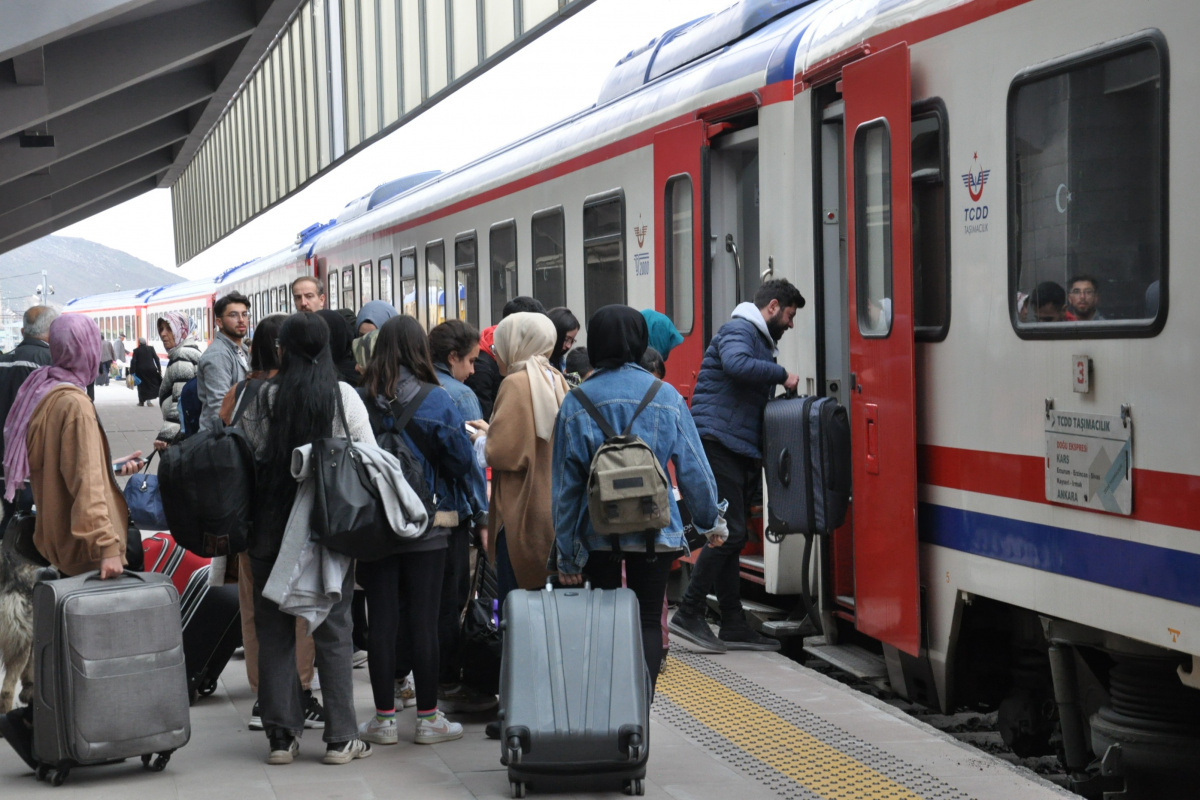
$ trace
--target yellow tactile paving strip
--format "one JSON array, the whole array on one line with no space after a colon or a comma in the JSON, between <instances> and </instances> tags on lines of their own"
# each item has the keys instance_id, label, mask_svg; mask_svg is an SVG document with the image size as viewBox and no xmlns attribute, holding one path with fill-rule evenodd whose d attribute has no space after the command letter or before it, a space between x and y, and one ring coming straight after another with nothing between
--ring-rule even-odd
<instances>
[{"instance_id":1,"label":"yellow tactile paving strip","mask_svg":"<svg viewBox=\"0 0 1200 800\"><path fill-rule=\"evenodd\" d=\"M831 800L927 800L922 796L811 734L762 705L755 702L672 655L657 684L657 693L741 750L794 781L813 795Z\"/></svg>"}]
</instances>

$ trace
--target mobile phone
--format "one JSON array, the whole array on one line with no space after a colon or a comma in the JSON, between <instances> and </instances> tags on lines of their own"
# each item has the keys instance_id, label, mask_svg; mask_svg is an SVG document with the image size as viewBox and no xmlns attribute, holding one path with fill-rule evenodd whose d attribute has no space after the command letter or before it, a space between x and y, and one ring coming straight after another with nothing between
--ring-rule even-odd
<instances>
[{"instance_id":1,"label":"mobile phone","mask_svg":"<svg viewBox=\"0 0 1200 800\"><path fill-rule=\"evenodd\" d=\"M470 434L474 434L478 432L478 429L468 423L464 423L465 430Z\"/></svg>"}]
</instances>

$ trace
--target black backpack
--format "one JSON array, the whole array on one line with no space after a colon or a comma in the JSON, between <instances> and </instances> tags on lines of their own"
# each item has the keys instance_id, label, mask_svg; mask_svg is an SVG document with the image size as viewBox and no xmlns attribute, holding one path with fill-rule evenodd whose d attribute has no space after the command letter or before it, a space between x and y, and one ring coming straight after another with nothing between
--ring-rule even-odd
<instances>
[{"instance_id":1,"label":"black backpack","mask_svg":"<svg viewBox=\"0 0 1200 800\"><path fill-rule=\"evenodd\" d=\"M159 488L169 528L177 543L189 551L204 557L230 555L247 550L255 482L256 463L253 448L238 423L246 407L253 403L264 381L252 380L247 382L230 425L217 430L202 430L163 451L158 472Z\"/></svg>"},{"instance_id":2,"label":"black backpack","mask_svg":"<svg viewBox=\"0 0 1200 800\"><path fill-rule=\"evenodd\" d=\"M394 399L389 404L391 413L384 413L372 399L360 390L369 413L371 424L378 446L396 457L400 462L404 477L426 507L431 525L437 509L437 498L425 479L424 469L405 441L402 434L425 399L434 388L433 384L422 383L418 392L406 406L402 407Z\"/></svg>"}]
</instances>

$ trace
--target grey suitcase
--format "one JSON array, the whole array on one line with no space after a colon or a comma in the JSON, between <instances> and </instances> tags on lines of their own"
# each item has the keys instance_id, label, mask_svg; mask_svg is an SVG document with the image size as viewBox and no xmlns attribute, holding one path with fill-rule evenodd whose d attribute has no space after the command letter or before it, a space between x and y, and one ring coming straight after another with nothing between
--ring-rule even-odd
<instances>
[{"instance_id":1,"label":"grey suitcase","mask_svg":"<svg viewBox=\"0 0 1200 800\"><path fill-rule=\"evenodd\" d=\"M146 769L163 770L173 751L186 744L190 737L188 691L178 593L167 575L127 572L119 578L101 581L96 571L79 576L38 583L33 590L34 648L33 755L39 763L38 778L50 777L53 785L61 785L72 767L105 763L140 756Z\"/></svg>"},{"instance_id":2,"label":"grey suitcase","mask_svg":"<svg viewBox=\"0 0 1200 800\"><path fill-rule=\"evenodd\" d=\"M844 523L851 493L850 436L847 412L834 398L806 397L778 397L769 402L764 412L763 464L767 490L767 532L774 542L789 534L828 534Z\"/></svg>"},{"instance_id":3,"label":"grey suitcase","mask_svg":"<svg viewBox=\"0 0 1200 800\"><path fill-rule=\"evenodd\" d=\"M643 795L649 744L649 711L651 684L644 658L636 594L629 589L601 590L588 586L552 588L511 592L504 601L503 648L500 683L501 763L506 765L514 797L524 797L526 786L546 777L609 777L632 794Z\"/></svg>"}]
</instances>

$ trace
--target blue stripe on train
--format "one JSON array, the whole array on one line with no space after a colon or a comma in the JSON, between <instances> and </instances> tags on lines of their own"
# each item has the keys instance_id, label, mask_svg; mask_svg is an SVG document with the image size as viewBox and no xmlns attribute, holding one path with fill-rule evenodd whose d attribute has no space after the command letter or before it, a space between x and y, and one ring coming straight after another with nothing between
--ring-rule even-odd
<instances>
[{"instance_id":1,"label":"blue stripe on train","mask_svg":"<svg viewBox=\"0 0 1200 800\"><path fill-rule=\"evenodd\" d=\"M918 512L919 539L923 542L1035 569L1191 605L1200 605L1200 555L1030 522L920 502Z\"/></svg>"}]
</instances>

